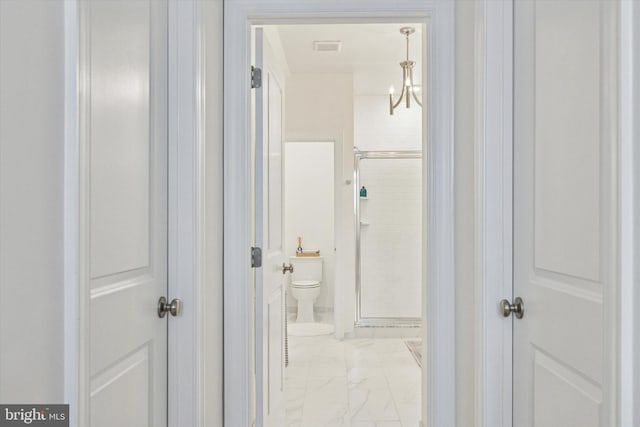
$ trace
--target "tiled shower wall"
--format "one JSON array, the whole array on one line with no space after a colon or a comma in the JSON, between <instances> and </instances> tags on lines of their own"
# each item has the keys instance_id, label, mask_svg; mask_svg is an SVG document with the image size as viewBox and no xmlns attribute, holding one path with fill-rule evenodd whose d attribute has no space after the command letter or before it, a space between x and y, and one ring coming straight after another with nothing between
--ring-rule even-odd
<instances>
[{"instance_id":1,"label":"tiled shower wall","mask_svg":"<svg viewBox=\"0 0 640 427\"><path fill-rule=\"evenodd\" d=\"M421 318L421 232L422 228L421 201L421 158L363 158L358 162L359 170L359 185L367 187L367 198L359 198L360 210L360 286L361 316L367 318Z\"/></svg>"}]
</instances>

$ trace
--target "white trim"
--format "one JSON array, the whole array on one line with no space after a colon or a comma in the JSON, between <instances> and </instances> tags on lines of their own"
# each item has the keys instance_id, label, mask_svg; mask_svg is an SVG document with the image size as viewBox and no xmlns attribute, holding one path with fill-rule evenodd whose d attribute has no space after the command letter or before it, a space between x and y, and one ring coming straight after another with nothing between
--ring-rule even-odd
<instances>
[{"instance_id":1,"label":"white trim","mask_svg":"<svg viewBox=\"0 0 640 427\"><path fill-rule=\"evenodd\" d=\"M203 2L196 0L169 0L169 44L168 48L169 92L169 224L168 292L171 298L181 298L185 306L182 316L169 321L168 396L168 426L218 427L222 422L222 312L222 168L222 41L222 0Z\"/></svg>"},{"instance_id":2,"label":"white trim","mask_svg":"<svg viewBox=\"0 0 640 427\"><path fill-rule=\"evenodd\" d=\"M215 310L215 302L205 300L205 267L206 263L205 218L205 206L208 199L205 193L205 174L204 111L205 105L203 91L205 86L202 18L204 14L197 0L169 0L169 43L168 68L169 72L168 99L169 170L168 177L169 204L168 227L169 238L168 269L168 299L181 298L184 308L182 315L169 321L168 338L168 427L188 426L203 427L205 423L205 381L216 381L206 375L206 350L210 344L205 338L206 326L205 322L207 303Z\"/></svg>"},{"instance_id":3,"label":"white trim","mask_svg":"<svg viewBox=\"0 0 640 427\"><path fill-rule=\"evenodd\" d=\"M75 111L64 111L70 114L65 120L71 120L76 123L68 123L66 154L65 175L65 197L69 204L65 208L65 245L69 245L65 250L65 268L72 269L65 272L65 278L69 277L71 282L64 284L69 293L66 302L73 304L69 308L74 314L75 325L68 325L69 343L66 349L71 353L64 355L71 357L69 369L76 371L67 373L76 383L65 391L75 400L76 407L69 411L76 426L90 425L89 401L90 397L90 330L87 326L90 321L90 235L89 213L90 209L90 154L89 150L90 126L90 101L91 93L89 81L90 75L90 3L70 0L67 4L70 18L75 18L76 22L64 22L75 27L76 32L75 49L75 58L68 57L68 60L76 62L66 64L69 68L76 67L76 82L66 81L76 92L72 96L76 99ZM73 130L71 126L75 127L76 134L72 135ZM74 31L71 27L65 31ZM64 90L72 90L70 86Z\"/></svg>"},{"instance_id":4,"label":"white trim","mask_svg":"<svg viewBox=\"0 0 640 427\"><path fill-rule=\"evenodd\" d=\"M640 136L635 122L640 119L640 89L638 75L640 68L640 57L637 52L640 45L640 33L634 24L640 19L640 7L632 0L621 0L620 7L620 137L620 293L619 299L620 357L619 361L620 365L619 377L620 385L619 421L621 426L640 425L640 374L636 365L640 357L640 330L637 309L640 303L640 293L637 289L640 283L637 261L640 250L640 231L635 224L640 216L640 151L638 147Z\"/></svg>"},{"instance_id":5,"label":"white trim","mask_svg":"<svg viewBox=\"0 0 640 427\"><path fill-rule=\"evenodd\" d=\"M477 171L476 234L477 273L476 300L476 417L477 426L508 427L512 425L512 318L505 319L498 314L498 302L504 298L512 300L513 296L512 270L513 168L513 119L513 2L507 1L480 0L476 7L476 159Z\"/></svg>"},{"instance_id":6,"label":"white trim","mask_svg":"<svg viewBox=\"0 0 640 427\"><path fill-rule=\"evenodd\" d=\"M252 379L252 272L248 265L252 237L250 161L251 157L249 91L249 43L250 25L268 22L309 22L329 19L333 22L364 22L392 20L432 22L433 73L430 77L434 109L425 109L430 115L426 132L430 132L426 167L428 207L427 272L428 276L426 337L428 366L427 391L428 406L426 424L430 427L455 426L455 355L454 256L453 113L454 101L454 3L444 0L431 1L409 0L390 2L382 0L358 1L330 0L305 2L240 0L225 3L224 32L225 57L224 138L224 221L225 227L224 250L224 281L225 425L231 427L251 425Z\"/></svg>"},{"instance_id":7,"label":"white trim","mask_svg":"<svg viewBox=\"0 0 640 427\"><path fill-rule=\"evenodd\" d=\"M423 421L426 427L454 426L456 418L455 385L456 381L455 358L455 258L454 163L455 36L455 3L444 0L434 4L432 41L433 75L423 81L429 81L433 104L431 111L425 110L425 114L431 113L431 120L427 121L428 131L434 132L428 140L425 169L427 182L427 215L426 264L427 268L426 299L423 303L427 310L423 325L423 339L426 344L427 374L423 376L423 389L426 393L427 404L423 411L427 413L427 418Z\"/></svg>"},{"instance_id":8,"label":"white trim","mask_svg":"<svg viewBox=\"0 0 640 427\"><path fill-rule=\"evenodd\" d=\"M79 190L78 185L79 177L78 98L79 28L78 5L76 0L66 0L64 4L65 70L65 116L64 190L64 341L64 401L70 405L70 427L78 427L78 404L79 400L78 389L79 375L78 368L80 344L80 334L78 322L79 310L79 279L78 275L79 259L78 221L79 203Z\"/></svg>"},{"instance_id":9,"label":"white trim","mask_svg":"<svg viewBox=\"0 0 640 427\"><path fill-rule=\"evenodd\" d=\"M197 1L197 31L199 80L198 85L198 130L200 137L199 163L201 164L204 181L198 193L202 232L196 236L201 240L199 245L201 273L197 298L203 314L199 319L198 350L203 371L198 389L198 427L219 427L223 425L223 299L222 278L223 252L222 243L223 227L222 178L223 162L222 158L223 140L222 126L223 114L223 78L223 40L223 0Z\"/></svg>"},{"instance_id":10,"label":"white trim","mask_svg":"<svg viewBox=\"0 0 640 427\"><path fill-rule=\"evenodd\" d=\"M204 102L205 78L204 47L202 31L202 7L201 2L196 2L193 26L195 30L195 88L193 107L195 111L195 172L196 177L195 218L194 238L196 255L195 278L193 293L196 308L195 319L194 343L191 351L195 352L195 377L186 381L191 387L194 394L193 411L194 427L205 427L205 381L213 379L205 376L207 355L205 349L207 345L205 331L207 327L205 314L208 306L214 308L214 304L208 305L210 301L205 298L205 282L206 278L205 267L207 259L207 240L199 236L205 236L206 224L205 208L207 199L205 189L208 188L205 178L206 174L205 135L205 106ZM168 367L169 372L175 369L170 360ZM185 361L177 360L176 365L182 365ZM172 284L169 284L169 292L173 292ZM174 403L169 399L169 408ZM180 426L185 425L180 421ZM179 427L170 425L167 427Z\"/></svg>"}]
</instances>

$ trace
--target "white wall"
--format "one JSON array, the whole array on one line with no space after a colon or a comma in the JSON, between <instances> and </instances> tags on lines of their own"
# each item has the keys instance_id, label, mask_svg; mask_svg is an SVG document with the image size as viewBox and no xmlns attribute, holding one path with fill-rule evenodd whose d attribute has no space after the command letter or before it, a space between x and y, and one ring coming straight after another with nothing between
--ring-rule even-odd
<instances>
[{"instance_id":1,"label":"white wall","mask_svg":"<svg viewBox=\"0 0 640 427\"><path fill-rule=\"evenodd\" d=\"M336 299L335 316L338 335L353 330L352 308L355 304L355 232L353 224L353 190L351 182L353 178L353 82L351 74L292 74L287 80L285 95L285 141L335 141L335 169L336 173L335 188L335 243L336 247L335 270L335 290L343 296Z\"/></svg>"},{"instance_id":2,"label":"white wall","mask_svg":"<svg viewBox=\"0 0 640 427\"><path fill-rule=\"evenodd\" d=\"M334 266L335 250L334 227L334 142L289 142L285 145L284 160L284 215L285 257L294 256L297 246L297 237L302 236L303 250L319 250L323 259L323 280L320 294L315 304L315 308L320 311L334 311ZM295 301L289 292L289 307L295 307ZM294 270L292 278L297 274Z\"/></svg>"},{"instance_id":3,"label":"white wall","mask_svg":"<svg viewBox=\"0 0 640 427\"><path fill-rule=\"evenodd\" d=\"M391 150L395 151L412 150L420 150L422 146L422 109L414 103L408 110L402 104L394 111L394 115L389 115L389 103L388 96L372 95L359 95L354 97L354 145L361 150Z\"/></svg>"},{"instance_id":4,"label":"white wall","mask_svg":"<svg viewBox=\"0 0 640 427\"><path fill-rule=\"evenodd\" d=\"M31 402L54 403L63 401L63 204L64 96L63 1L50 0L1 0L0 5L0 347L0 403L22 403Z\"/></svg>"}]
</instances>

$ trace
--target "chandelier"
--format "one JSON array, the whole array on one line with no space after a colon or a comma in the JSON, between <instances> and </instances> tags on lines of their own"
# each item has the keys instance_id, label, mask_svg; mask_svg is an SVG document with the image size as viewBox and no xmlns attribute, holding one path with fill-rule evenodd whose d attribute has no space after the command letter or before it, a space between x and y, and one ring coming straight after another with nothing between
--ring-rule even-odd
<instances>
[{"instance_id":1,"label":"chandelier","mask_svg":"<svg viewBox=\"0 0 640 427\"><path fill-rule=\"evenodd\" d=\"M402 90L399 97L395 103L393 100L393 87L390 88L389 99L390 114L394 115L394 109L399 106L404 97L405 100L406 108L410 108L411 99L412 97L419 106L422 107L422 103L416 93L417 89L413 82L413 68L416 62L409 60L409 36L415 32L415 28L411 27L400 27L400 33L405 35L406 39L406 60L399 63L402 68Z\"/></svg>"}]
</instances>

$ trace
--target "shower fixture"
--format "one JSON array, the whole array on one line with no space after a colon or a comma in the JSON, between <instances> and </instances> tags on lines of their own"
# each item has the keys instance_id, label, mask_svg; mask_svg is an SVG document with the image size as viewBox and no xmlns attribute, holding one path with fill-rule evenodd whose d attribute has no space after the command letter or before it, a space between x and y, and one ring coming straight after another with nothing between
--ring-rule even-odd
<instances>
[{"instance_id":1,"label":"shower fixture","mask_svg":"<svg viewBox=\"0 0 640 427\"><path fill-rule=\"evenodd\" d=\"M403 98L405 98L406 108L410 108L410 100L412 96L417 104L422 108L422 104L416 93L417 88L415 86L413 80L413 68L416 62L409 60L409 36L415 32L415 28L411 27L400 27L400 33L405 35L406 39L406 60L399 63L402 68L402 90L397 101L394 104L393 97L393 87L390 88L389 99L390 115L394 115L394 110L401 102Z\"/></svg>"}]
</instances>

